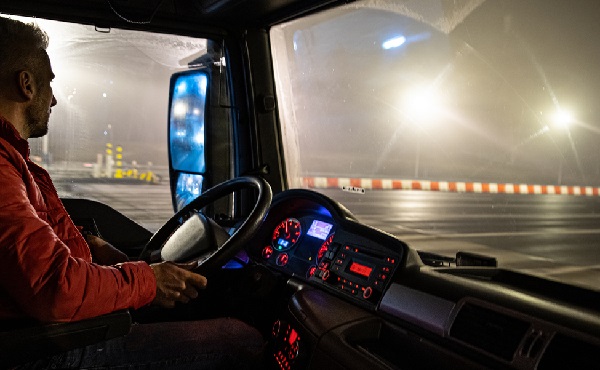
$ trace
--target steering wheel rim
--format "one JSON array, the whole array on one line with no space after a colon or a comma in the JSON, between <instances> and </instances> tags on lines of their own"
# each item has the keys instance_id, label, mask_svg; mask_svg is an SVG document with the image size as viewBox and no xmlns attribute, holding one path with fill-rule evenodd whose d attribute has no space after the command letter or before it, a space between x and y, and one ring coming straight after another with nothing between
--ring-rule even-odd
<instances>
[{"instance_id":1,"label":"steering wheel rim","mask_svg":"<svg viewBox=\"0 0 600 370\"><path fill-rule=\"evenodd\" d=\"M144 248L141 257L145 258L155 251L160 251L174 231L182 224L181 219L192 211L201 209L226 195L239 190L253 188L259 192L254 207L242 224L223 245L200 261L198 267L194 271L203 274L209 274L217 270L234 257L251 239L265 217L272 200L272 190L267 181L259 177L245 176L235 178L221 183L207 190L175 214L153 235Z\"/></svg>"}]
</instances>

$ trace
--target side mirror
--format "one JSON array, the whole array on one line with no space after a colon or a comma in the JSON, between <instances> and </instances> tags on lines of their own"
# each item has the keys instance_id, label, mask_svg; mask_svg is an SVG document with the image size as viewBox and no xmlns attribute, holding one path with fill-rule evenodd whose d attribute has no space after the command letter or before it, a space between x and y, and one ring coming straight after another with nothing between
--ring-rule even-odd
<instances>
[{"instance_id":1,"label":"side mirror","mask_svg":"<svg viewBox=\"0 0 600 370\"><path fill-rule=\"evenodd\" d=\"M209 94L210 78L209 72L205 69L181 72L172 75L170 85L169 120L169 128L168 133L170 174L174 208L177 212L201 193L206 170L205 143L205 119L209 105L207 103Z\"/></svg>"}]
</instances>

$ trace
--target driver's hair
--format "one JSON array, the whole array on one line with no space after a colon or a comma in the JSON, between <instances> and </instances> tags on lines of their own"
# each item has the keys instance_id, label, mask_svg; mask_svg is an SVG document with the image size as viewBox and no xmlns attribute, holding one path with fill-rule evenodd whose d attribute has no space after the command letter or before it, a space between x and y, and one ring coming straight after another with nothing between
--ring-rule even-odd
<instances>
[{"instance_id":1,"label":"driver's hair","mask_svg":"<svg viewBox=\"0 0 600 370\"><path fill-rule=\"evenodd\" d=\"M11 79L15 79L17 73L24 70L28 70L35 74L43 65L49 41L48 34L33 23L26 23L13 19L5 17L0 17L0 93L9 86L13 85Z\"/></svg>"}]
</instances>

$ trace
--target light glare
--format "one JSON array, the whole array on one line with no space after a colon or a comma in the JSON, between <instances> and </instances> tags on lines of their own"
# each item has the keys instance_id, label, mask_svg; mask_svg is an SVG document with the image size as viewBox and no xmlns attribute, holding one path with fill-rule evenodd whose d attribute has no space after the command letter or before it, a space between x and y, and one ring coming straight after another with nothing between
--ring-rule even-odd
<instances>
[{"instance_id":1,"label":"light glare","mask_svg":"<svg viewBox=\"0 0 600 370\"><path fill-rule=\"evenodd\" d=\"M178 118L182 118L186 116L187 112L187 104L186 104L183 102L176 102L174 105L173 112L174 110L174 116Z\"/></svg>"},{"instance_id":2,"label":"light glare","mask_svg":"<svg viewBox=\"0 0 600 370\"><path fill-rule=\"evenodd\" d=\"M570 124L574 122L574 118L571 112L564 110L560 109L555 113L554 118L553 118L556 125L562 127L566 128L570 126Z\"/></svg>"},{"instance_id":3,"label":"light glare","mask_svg":"<svg viewBox=\"0 0 600 370\"><path fill-rule=\"evenodd\" d=\"M411 119L415 119L420 121L426 119L433 119L437 118L441 115L443 103L443 99L438 92L431 88L417 88L412 90L405 96L404 107L404 111Z\"/></svg>"},{"instance_id":4,"label":"light glare","mask_svg":"<svg viewBox=\"0 0 600 370\"><path fill-rule=\"evenodd\" d=\"M398 36L387 40L382 44L382 48L386 50L393 49L391 48L396 48L402 45L406 42L406 38L403 36Z\"/></svg>"}]
</instances>

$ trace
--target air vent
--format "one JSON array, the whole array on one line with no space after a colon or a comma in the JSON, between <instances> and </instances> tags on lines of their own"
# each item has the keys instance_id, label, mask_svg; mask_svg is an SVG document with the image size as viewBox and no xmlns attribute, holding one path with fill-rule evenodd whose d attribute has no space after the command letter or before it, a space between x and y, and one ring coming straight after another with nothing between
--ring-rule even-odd
<instances>
[{"instance_id":1,"label":"air vent","mask_svg":"<svg viewBox=\"0 0 600 370\"><path fill-rule=\"evenodd\" d=\"M544 353L537 369L539 370L558 369L565 370L572 369L585 370L598 369L600 365L600 346L589 343L561 334L556 334L544 352Z\"/></svg>"},{"instance_id":2,"label":"air vent","mask_svg":"<svg viewBox=\"0 0 600 370\"><path fill-rule=\"evenodd\" d=\"M461 341L489 353L497 356L508 361L512 360L519 345L530 326L530 323L486 308L469 303L465 303L460 309L454 321L450 330L450 337Z\"/></svg>"},{"instance_id":3,"label":"air vent","mask_svg":"<svg viewBox=\"0 0 600 370\"><path fill-rule=\"evenodd\" d=\"M534 359L538 356L547 341L547 337L542 331L538 330L532 330L527 336L523 343L521 350L520 355L527 358Z\"/></svg>"}]
</instances>

